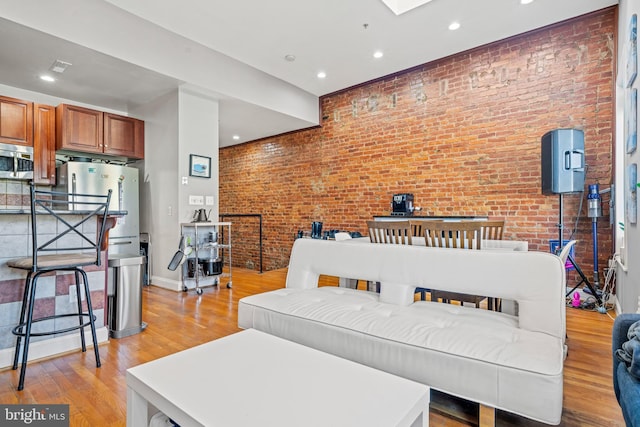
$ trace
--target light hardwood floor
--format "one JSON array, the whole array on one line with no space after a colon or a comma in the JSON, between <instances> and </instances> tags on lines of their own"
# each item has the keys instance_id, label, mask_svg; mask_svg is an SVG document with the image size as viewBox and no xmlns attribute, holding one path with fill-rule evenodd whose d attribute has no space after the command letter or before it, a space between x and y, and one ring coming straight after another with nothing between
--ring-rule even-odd
<instances>
[{"instance_id":1,"label":"light hardwood floor","mask_svg":"<svg viewBox=\"0 0 640 427\"><path fill-rule=\"evenodd\" d=\"M143 320L149 324L144 332L126 338L114 339L100 346L102 368L96 369L92 351L82 353L76 352L29 364L24 391L17 392L18 372L8 369L0 371L0 404L39 403L43 404L66 403L70 405L70 426L124 426L126 418L126 369L238 331L237 324L237 301L244 296L278 288L284 285L286 270L269 271L262 274L234 267L233 289L206 288L203 294L173 292L152 286L143 288ZM625 426L612 389L610 335L613 321L608 315L567 308L567 329L569 352L565 364L564 409L561 426ZM433 397L445 411L455 411L457 419L433 408L430 412L430 426L473 426L478 406L438 395ZM532 426L545 425L498 411L497 426ZM323 277L321 285L337 285L336 279ZM211 363L225 363L225 360L212 360ZM251 402L247 402L247 410L251 410Z\"/></svg>"}]
</instances>

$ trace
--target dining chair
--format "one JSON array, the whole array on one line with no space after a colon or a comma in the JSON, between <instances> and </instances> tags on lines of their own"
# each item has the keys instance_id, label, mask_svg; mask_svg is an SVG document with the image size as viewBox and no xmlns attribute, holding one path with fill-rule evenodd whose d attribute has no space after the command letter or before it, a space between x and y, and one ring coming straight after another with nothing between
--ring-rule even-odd
<instances>
[{"instance_id":1,"label":"dining chair","mask_svg":"<svg viewBox=\"0 0 640 427\"><path fill-rule=\"evenodd\" d=\"M442 222L442 219L431 219L425 218L427 219L415 219L409 220L409 222L411 229L412 236L414 241L416 237L421 239L424 238L424 230L425 226L433 222ZM412 243L415 244L415 242Z\"/></svg>"},{"instance_id":2,"label":"dining chair","mask_svg":"<svg viewBox=\"0 0 640 427\"><path fill-rule=\"evenodd\" d=\"M489 220L487 221L481 221L482 229L482 240L502 240L503 238L505 220Z\"/></svg>"},{"instance_id":3,"label":"dining chair","mask_svg":"<svg viewBox=\"0 0 640 427\"><path fill-rule=\"evenodd\" d=\"M97 368L101 366L90 289L88 279L83 267L90 266L101 266L101 249L106 229L107 216L111 195L111 190L105 195L82 194L39 190L30 182L31 256L9 260L7 266L28 272L25 281L19 321L18 325L12 329L12 333L17 336L13 365L13 370L17 369L20 352L22 355L18 390L22 390L24 386L30 341L32 337L62 334L77 330L80 334L82 351L86 353L85 327L90 326ZM57 271L72 272L75 278L76 305L77 311L73 313L59 313L43 317L34 316L38 281L42 275ZM69 209L70 202L79 209L70 216L60 213ZM86 312L82 309L83 302L80 286L83 285L86 302ZM41 331L51 323L52 329ZM34 330L35 323L43 326ZM61 318L71 318L65 323ZM21 351L21 342L24 337L24 344Z\"/></svg>"},{"instance_id":4,"label":"dining chair","mask_svg":"<svg viewBox=\"0 0 640 427\"><path fill-rule=\"evenodd\" d=\"M425 246L445 248L453 248L475 250L480 250L482 237L482 227L479 221L465 221L453 222L444 221L429 223L425 228ZM453 301L458 301L462 304L466 302L474 304L476 308L479 308L480 302L487 297L446 291L431 289L431 301L436 301L441 300L446 303Z\"/></svg>"},{"instance_id":5,"label":"dining chair","mask_svg":"<svg viewBox=\"0 0 640 427\"><path fill-rule=\"evenodd\" d=\"M412 245L412 234L409 220L405 220L403 221L367 221L367 226L371 243L401 244L408 245Z\"/></svg>"},{"instance_id":6,"label":"dining chair","mask_svg":"<svg viewBox=\"0 0 640 427\"><path fill-rule=\"evenodd\" d=\"M482 227L479 221L444 221L431 223L425 227L425 246L449 248L476 249L480 250L482 237Z\"/></svg>"},{"instance_id":7,"label":"dining chair","mask_svg":"<svg viewBox=\"0 0 640 427\"><path fill-rule=\"evenodd\" d=\"M409 222L411 230L412 237L420 237L422 236L422 232L423 222L421 221L413 220L409 220Z\"/></svg>"}]
</instances>

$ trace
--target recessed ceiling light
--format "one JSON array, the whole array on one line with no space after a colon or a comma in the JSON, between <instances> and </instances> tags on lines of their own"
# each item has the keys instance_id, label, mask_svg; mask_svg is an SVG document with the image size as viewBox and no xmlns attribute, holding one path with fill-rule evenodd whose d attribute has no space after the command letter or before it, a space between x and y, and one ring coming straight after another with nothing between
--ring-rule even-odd
<instances>
[{"instance_id":1,"label":"recessed ceiling light","mask_svg":"<svg viewBox=\"0 0 640 427\"><path fill-rule=\"evenodd\" d=\"M529 4L533 2L533 0L520 0L520 3L524 5Z\"/></svg>"},{"instance_id":2,"label":"recessed ceiling light","mask_svg":"<svg viewBox=\"0 0 640 427\"><path fill-rule=\"evenodd\" d=\"M233 140L239 140L240 138L240 136L238 135L234 135L232 136Z\"/></svg>"},{"instance_id":3,"label":"recessed ceiling light","mask_svg":"<svg viewBox=\"0 0 640 427\"><path fill-rule=\"evenodd\" d=\"M320 79L322 79L326 78L327 75L326 74L324 71L321 71L317 73L317 77Z\"/></svg>"},{"instance_id":4,"label":"recessed ceiling light","mask_svg":"<svg viewBox=\"0 0 640 427\"><path fill-rule=\"evenodd\" d=\"M42 75L41 74L40 79L49 82L54 82L55 80L54 78L48 75Z\"/></svg>"},{"instance_id":5,"label":"recessed ceiling light","mask_svg":"<svg viewBox=\"0 0 640 427\"><path fill-rule=\"evenodd\" d=\"M460 28L460 23L456 22L454 22L450 24L448 28L450 30L456 30Z\"/></svg>"},{"instance_id":6,"label":"recessed ceiling light","mask_svg":"<svg viewBox=\"0 0 640 427\"><path fill-rule=\"evenodd\" d=\"M382 58L384 54L383 53L382 51L375 51L373 55L374 58Z\"/></svg>"},{"instance_id":7,"label":"recessed ceiling light","mask_svg":"<svg viewBox=\"0 0 640 427\"><path fill-rule=\"evenodd\" d=\"M284 59L289 62L294 62L296 60L296 56L291 54L288 54L284 56Z\"/></svg>"}]
</instances>

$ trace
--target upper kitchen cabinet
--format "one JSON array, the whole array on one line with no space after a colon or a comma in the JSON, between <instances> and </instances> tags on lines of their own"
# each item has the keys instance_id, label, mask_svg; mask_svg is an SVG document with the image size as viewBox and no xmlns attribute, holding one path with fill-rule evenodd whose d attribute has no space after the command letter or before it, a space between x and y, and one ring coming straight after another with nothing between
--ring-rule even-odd
<instances>
[{"instance_id":1,"label":"upper kitchen cabinet","mask_svg":"<svg viewBox=\"0 0 640 427\"><path fill-rule=\"evenodd\" d=\"M0 96L0 142L19 145L33 146L33 103L13 98Z\"/></svg>"},{"instance_id":2,"label":"upper kitchen cabinet","mask_svg":"<svg viewBox=\"0 0 640 427\"><path fill-rule=\"evenodd\" d=\"M142 159L144 156L144 121L133 118L108 113L104 113L104 137L105 153L123 156L130 158Z\"/></svg>"},{"instance_id":3,"label":"upper kitchen cabinet","mask_svg":"<svg viewBox=\"0 0 640 427\"><path fill-rule=\"evenodd\" d=\"M56 112L55 107L36 103L34 106L34 136L33 140L34 150L34 167L33 178L35 183L55 185L56 181L55 157L56 143L55 122Z\"/></svg>"},{"instance_id":4,"label":"upper kitchen cabinet","mask_svg":"<svg viewBox=\"0 0 640 427\"><path fill-rule=\"evenodd\" d=\"M57 150L61 150L85 153L94 153L140 159L144 158L144 122L137 119L66 104L61 104L56 109Z\"/></svg>"},{"instance_id":5,"label":"upper kitchen cabinet","mask_svg":"<svg viewBox=\"0 0 640 427\"><path fill-rule=\"evenodd\" d=\"M61 104L56 107L56 148L59 150L69 150L87 153L103 153L104 149L103 138L103 113L95 110L66 104Z\"/></svg>"}]
</instances>

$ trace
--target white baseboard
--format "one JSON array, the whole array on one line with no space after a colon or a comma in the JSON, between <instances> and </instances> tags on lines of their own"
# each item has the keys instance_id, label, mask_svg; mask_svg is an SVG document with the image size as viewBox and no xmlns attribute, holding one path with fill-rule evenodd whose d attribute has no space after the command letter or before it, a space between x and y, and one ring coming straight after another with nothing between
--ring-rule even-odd
<instances>
[{"instance_id":1,"label":"white baseboard","mask_svg":"<svg viewBox=\"0 0 640 427\"><path fill-rule=\"evenodd\" d=\"M157 276L152 276L150 283L155 286L174 291L178 291L178 292L182 291L182 282L180 281L165 278Z\"/></svg>"},{"instance_id":2,"label":"white baseboard","mask_svg":"<svg viewBox=\"0 0 640 427\"><path fill-rule=\"evenodd\" d=\"M614 303L615 311L616 315L620 315L622 313L622 309L616 295Z\"/></svg>"},{"instance_id":3,"label":"white baseboard","mask_svg":"<svg viewBox=\"0 0 640 427\"><path fill-rule=\"evenodd\" d=\"M81 347L80 333L72 333L74 334L56 336L47 340L31 342L29 346L29 355L28 360L30 361L57 355L67 352L80 349ZM14 354L15 349L12 347L0 350L0 368L12 367ZM96 330L97 339L99 344L109 341L109 336L108 327L104 326ZM91 333L88 326L85 330L85 337L87 344L88 352L92 345Z\"/></svg>"}]
</instances>

